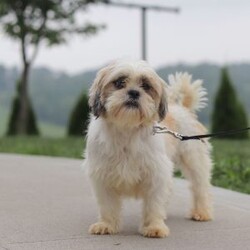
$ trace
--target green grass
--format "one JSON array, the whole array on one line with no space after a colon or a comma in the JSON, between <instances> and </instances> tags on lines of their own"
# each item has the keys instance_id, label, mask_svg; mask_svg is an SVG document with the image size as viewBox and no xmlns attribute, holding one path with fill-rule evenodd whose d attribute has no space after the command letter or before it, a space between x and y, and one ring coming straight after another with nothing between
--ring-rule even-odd
<instances>
[{"instance_id":1,"label":"green grass","mask_svg":"<svg viewBox=\"0 0 250 250\"><path fill-rule=\"evenodd\" d=\"M213 154L214 162L214 166L212 182L214 185L237 191L244 192L250 194L250 140L230 140L232 141L224 140L213 140L212 142L214 147Z\"/></svg>"},{"instance_id":2,"label":"green grass","mask_svg":"<svg viewBox=\"0 0 250 250\"><path fill-rule=\"evenodd\" d=\"M60 156L64 157L75 158L82 158L83 149L85 144L84 138L73 138L75 137L63 138L29 137L2 137L0 140L0 152L9 153L27 154L34 155Z\"/></svg>"},{"instance_id":3,"label":"green grass","mask_svg":"<svg viewBox=\"0 0 250 250\"><path fill-rule=\"evenodd\" d=\"M49 123L41 122L38 124L40 131L40 133L45 137L50 137L55 138L62 137L66 135L66 128L63 126L53 124Z\"/></svg>"},{"instance_id":4,"label":"green grass","mask_svg":"<svg viewBox=\"0 0 250 250\"><path fill-rule=\"evenodd\" d=\"M8 113L6 109L1 107L0 105L0 137L2 134L3 136L5 132L6 134L6 130L8 119Z\"/></svg>"},{"instance_id":5,"label":"green grass","mask_svg":"<svg viewBox=\"0 0 250 250\"><path fill-rule=\"evenodd\" d=\"M213 153L214 165L212 182L214 185L250 194L250 140L211 140L214 148ZM82 154L85 143L84 138L78 137L61 138L31 137L2 137L0 140L0 152L16 153L23 154L39 155L58 156L74 158L82 158Z\"/></svg>"}]
</instances>

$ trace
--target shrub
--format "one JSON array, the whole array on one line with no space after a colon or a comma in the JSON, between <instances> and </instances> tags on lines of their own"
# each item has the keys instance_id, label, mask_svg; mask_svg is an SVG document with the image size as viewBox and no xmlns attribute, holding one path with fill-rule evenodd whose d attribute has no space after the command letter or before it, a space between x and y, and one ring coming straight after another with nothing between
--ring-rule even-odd
<instances>
[{"instance_id":1,"label":"shrub","mask_svg":"<svg viewBox=\"0 0 250 250\"><path fill-rule=\"evenodd\" d=\"M21 100L20 87L19 89L20 84L17 84L17 92L16 96L13 101L12 106L11 113L8 126L7 133L10 136L20 134L20 132L18 126L18 122L20 122L19 116L20 116L21 109L20 108L21 104ZM22 121L26 123L24 125L23 123L24 131L21 131L21 134L30 135L39 135L39 131L37 126L35 114L34 114L31 103L29 97L27 97L27 116L25 121Z\"/></svg>"},{"instance_id":2,"label":"shrub","mask_svg":"<svg viewBox=\"0 0 250 250\"><path fill-rule=\"evenodd\" d=\"M212 132L214 133L220 131L225 131L237 129L244 128L248 126L248 121L246 113L243 106L238 99L232 83L230 77L229 77L227 68L222 68L221 75L220 86L217 94L215 99L214 108L212 116ZM232 135L225 135L221 136L222 138L239 139L244 139L248 138L248 131Z\"/></svg>"},{"instance_id":3,"label":"shrub","mask_svg":"<svg viewBox=\"0 0 250 250\"><path fill-rule=\"evenodd\" d=\"M83 93L78 100L72 112L69 120L68 129L68 135L72 136L76 136L85 135L86 133L87 128L90 109L88 105L88 97L86 93Z\"/></svg>"}]
</instances>

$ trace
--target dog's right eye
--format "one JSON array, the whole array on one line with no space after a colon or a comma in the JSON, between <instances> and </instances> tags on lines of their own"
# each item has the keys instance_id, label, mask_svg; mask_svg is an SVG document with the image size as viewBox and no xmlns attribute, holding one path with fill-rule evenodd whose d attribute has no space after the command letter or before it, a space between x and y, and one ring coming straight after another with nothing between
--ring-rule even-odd
<instances>
[{"instance_id":1,"label":"dog's right eye","mask_svg":"<svg viewBox=\"0 0 250 250\"><path fill-rule=\"evenodd\" d=\"M125 79L127 79L125 77L121 77L119 78L113 82L114 86L118 89L121 89L125 87L125 83L126 83Z\"/></svg>"}]
</instances>

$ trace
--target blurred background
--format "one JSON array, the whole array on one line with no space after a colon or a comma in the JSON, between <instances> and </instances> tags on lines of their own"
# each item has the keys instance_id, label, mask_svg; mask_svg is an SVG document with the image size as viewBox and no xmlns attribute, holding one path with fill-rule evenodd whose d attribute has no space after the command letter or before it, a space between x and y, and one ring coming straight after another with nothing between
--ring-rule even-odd
<instances>
[{"instance_id":1,"label":"blurred background","mask_svg":"<svg viewBox=\"0 0 250 250\"><path fill-rule=\"evenodd\" d=\"M131 2L147 6L151 5L175 8L179 8L179 13L158 11L148 9L146 15L146 38L147 60L166 81L168 74L178 71L187 71L197 78L203 79L209 94L209 107L200 115L203 122L210 126L213 103L219 82L220 68L226 65L229 69L232 80L243 104L249 115L250 109L250 47L250 35L248 31L250 20L250 2L246 0L226 0L216 1L180 0L170 1L160 0L154 1L148 0ZM80 93L87 90L92 82L97 70L114 59L125 58L140 59L142 50L141 9L121 7L98 2L87 4L85 9L76 8L74 16L77 26L81 28L90 23L99 27L95 32L86 33L70 32L63 34L65 41L61 41L51 44L45 39L41 39L37 55L30 68L29 77L28 91L41 134L47 136L62 136L66 134L69 118ZM15 95L16 84L19 79L23 69L20 39L12 36L4 31L3 21L2 20L0 40L0 134L5 134L11 110L11 103ZM57 27L65 25L67 19L53 20L53 25ZM27 55L33 49L34 45L27 42ZM67 5L70 1L50 1ZM132 3L127 1L117 1L113 3ZM5 1L10 2L33 2L31 1ZM71 1L80 3L86 1ZM51 26L47 22L48 30ZM8 19L13 14L9 13Z\"/></svg>"},{"instance_id":2,"label":"blurred background","mask_svg":"<svg viewBox=\"0 0 250 250\"><path fill-rule=\"evenodd\" d=\"M192 74L194 79L203 79L209 98L208 107L198 114L200 118L212 132L247 127L250 115L250 35L249 31L250 17L250 2L246 0L212 0L208 1L190 0L138 0L134 1L124 0L101 1L94 0L0 0L0 152L12 152L36 154L59 155L73 157L81 157L83 142L88 116L87 93L98 69L117 58L146 59L155 69L162 78L167 81L168 75L180 71L186 71ZM247 169L239 183L250 179L250 144L247 132L234 137L234 143L217 140L213 145L228 150L224 153L236 158L227 158L223 163L237 168L229 171L238 171L238 167ZM219 176L226 175L220 168L216 168ZM250 185L245 190L250 193ZM240 148L241 152L234 153ZM65 144L67 148L60 148ZM216 159L222 157L214 155Z\"/></svg>"}]
</instances>

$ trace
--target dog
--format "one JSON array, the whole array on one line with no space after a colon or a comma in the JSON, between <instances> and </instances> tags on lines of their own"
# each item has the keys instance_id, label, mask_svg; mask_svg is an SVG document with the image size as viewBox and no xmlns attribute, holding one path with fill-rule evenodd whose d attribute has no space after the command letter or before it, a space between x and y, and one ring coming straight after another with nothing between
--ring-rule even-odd
<instances>
[{"instance_id":1,"label":"dog","mask_svg":"<svg viewBox=\"0 0 250 250\"><path fill-rule=\"evenodd\" d=\"M178 167L190 182L193 201L193 206L191 212L191 219L198 221L210 221L213 216L210 189L210 181L212 162L210 155L211 147L208 140L198 141L181 141L168 134L153 134L153 126L159 125L186 135L205 133L206 129L198 120L195 112L206 105L206 91L202 86L202 81L198 80L192 82L192 77L186 73L178 73L169 77L169 84L165 83L145 61L132 61L120 60L112 63L99 71L89 91L89 105L91 109L91 115L87 135L87 140L85 152L85 163L96 196L100 214L99 221L89 227L89 234L114 234L119 232L122 198L131 197L142 199L143 203L143 211L142 220L139 230L142 236L160 238L168 236L170 231L165 222L167 215L166 209L170 198L173 184L173 167Z\"/></svg>"}]
</instances>

